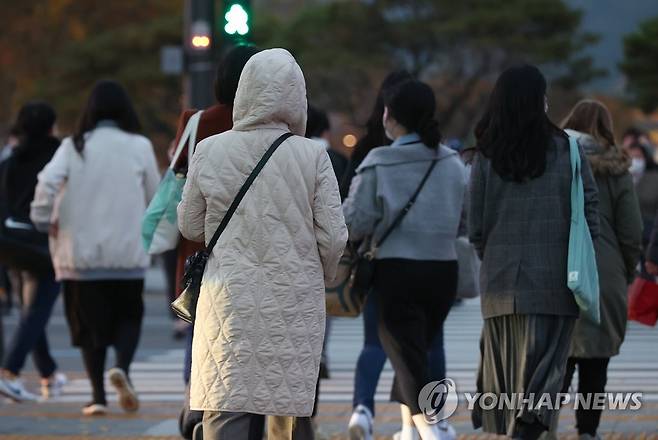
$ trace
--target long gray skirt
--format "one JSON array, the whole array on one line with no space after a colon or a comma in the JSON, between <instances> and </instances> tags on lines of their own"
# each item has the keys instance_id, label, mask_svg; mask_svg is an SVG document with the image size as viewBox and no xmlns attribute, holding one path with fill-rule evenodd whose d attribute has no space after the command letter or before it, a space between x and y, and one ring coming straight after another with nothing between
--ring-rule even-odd
<instances>
[{"instance_id":1,"label":"long gray skirt","mask_svg":"<svg viewBox=\"0 0 658 440\"><path fill-rule=\"evenodd\" d=\"M534 392L535 404L517 405L497 405L492 409L484 409L477 403L473 409L472 419L475 429L482 427L485 432L516 437L520 435L520 421L528 425L539 424L548 429L554 417L558 417L558 411L550 408L550 405L537 405L538 401L543 393L548 393L554 403L562 387L575 321L575 317L548 315L507 315L485 319L480 344L481 355L477 381L477 392L482 393L492 393L499 397L505 393L512 399L514 393L522 393L526 399ZM492 400L487 401L481 399L480 403L485 403L485 408L490 408Z\"/></svg>"}]
</instances>

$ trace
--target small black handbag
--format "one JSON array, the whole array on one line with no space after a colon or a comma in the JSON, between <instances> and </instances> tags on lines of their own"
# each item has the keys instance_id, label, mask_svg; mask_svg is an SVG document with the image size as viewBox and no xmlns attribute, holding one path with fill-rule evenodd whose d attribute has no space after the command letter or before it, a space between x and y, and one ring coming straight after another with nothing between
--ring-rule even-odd
<instances>
[{"instance_id":1,"label":"small black handbag","mask_svg":"<svg viewBox=\"0 0 658 440\"><path fill-rule=\"evenodd\" d=\"M360 314L367 295L372 288L375 272L375 259L378 249L400 224L412 207L439 159L434 159L417 188L405 206L399 213L377 242L371 241L367 251L356 252L353 245L349 244L339 264L337 278L332 282L327 284L325 289L326 313L332 316L355 317Z\"/></svg>"},{"instance_id":2,"label":"small black handbag","mask_svg":"<svg viewBox=\"0 0 658 440\"><path fill-rule=\"evenodd\" d=\"M0 226L0 264L14 269L25 270L38 275L50 273L53 269L48 243L48 235L44 233L39 232L30 224L18 222L11 218L7 218Z\"/></svg>"},{"instance_id":3,"label":"small black handbag","mask_svg":"<svg viewBox=\"0 0 658 440\"><path fill-rule=\"evenodd\" d=\"M250 187L256 178L277 148L286 140L294 134L291 133L285 133L278 138L269 148L258 163L241 188L230 206L211 239L206 248L187 258L185 265L185 271L182 282L184 290L181 294L171 305L172 310L180 319L189 323L193 323L195 318L197 305L204 271L211 252Z\"/></svg>"}]
</instances>

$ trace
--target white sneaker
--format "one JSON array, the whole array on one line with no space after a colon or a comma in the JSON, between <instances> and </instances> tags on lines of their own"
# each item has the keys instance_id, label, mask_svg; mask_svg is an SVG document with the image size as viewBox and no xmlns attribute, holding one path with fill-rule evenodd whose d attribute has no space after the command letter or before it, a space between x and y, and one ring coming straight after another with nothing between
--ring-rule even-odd
<instances>
[{"instance_id":1,"label":"white sneaker","mask_svg":"<svg viewBox=\"0 0 658 440\"><path fill-rule=\"evenodd\" d=\"M82 414L86 416L102 416L107 414L107 406L102 404L94 403L90 403L83 407Z\"/></svg>"},{"instance_id":2,"label":"white sneaker","mask_svg":"<svg viewBox=\"0 0 658 440\"><path fill-rule=\"evenodd\" d=\"M12 379L4 378L0 378L0 394L18 403L28 401L37 401L38 397L34 394L26 390L22 381L18 378Z\"/></svg>"},{"instance_id":3,"label":"white sneaker","mask_svg":"<svg viewBox=\"0 0 658 440\"><path fill-rule=\"evenodd\" d=\"M47 382L42 382L41 387L41 392L42 400L47 400L51 398L57 397L61 395L63 387L68 384L68 379L66 375L62 373L56 373L47 380Z\"/></svg>"},{"instance_id":4,"label":"white sneaker","mask_svg":"<svg viewBox=\"0 0 658 440\"><path fill-rule=\"evenodd\" d=\"M348 428L349 435L350 440L373 440L373 417L371 412L365 405L357 405L349 421Z\"/></svg>"},{"instance_id":5,"label":"white sneaker","mask_svg":"<svg viewBox=\"0 0 658 440\"><path fill-rule=\"evenodd\" d=\"M440 440L456 440L457 436L455 429L444 419L437 424L439 435Z\"/></svg>"},{"instance_id":6,"label":"white sneaker","mask_svg":"<svg viewBox=\"0 0 658 440\"><path fill-rule=\"evenodd\" d=\"M136 412L139 408L139 399L125 372L119 368L113 368L109 370L108 375L110 382L115 388L118 394L119 400L119 404L124 411L129 412Z\"/></svg>"},{"instance_id":7,"label":"white sneaker","mask_svg":"<svg viewBox=\"0 0 658 440\"><path fill-rule=\"evenodd\" d=\"M412 426L410 434L411 435L410 439L403 438L402 434L402 430L397 432L393 435L393 440L420 440L420 437L418 432L416 428Z\"/></svg>"}]
</instances>

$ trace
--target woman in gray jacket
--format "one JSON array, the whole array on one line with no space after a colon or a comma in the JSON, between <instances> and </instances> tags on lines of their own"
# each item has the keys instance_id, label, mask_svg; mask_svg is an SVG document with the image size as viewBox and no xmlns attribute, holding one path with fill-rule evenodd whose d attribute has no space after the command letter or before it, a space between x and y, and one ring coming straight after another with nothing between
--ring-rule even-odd
<instances>
[{"instance_id":1,"label":"woman in gray jacket","mask_svg":"<svg viewBox=\"0 0 658 440\"><path fill-rule=\"evenodd\" d=\"M642 249L642 234L643 222L638 200L634 190L632 177L629 172L631 161L627 153L615 145L611 117L607 109L602 103L591 100L583 100L576 105L562 125L570 136L576 137L584 150L595 177L599 193L599 213L600 235L595 245L600 287L600 305L601 321L599 325L582 316L576 323L563 391L567 391L577 366L578 369L578 393L604 393L607 380L607 368L611 357L617 355L625 336L627 317L627 287L633 280ZM577 408L576 413L577 427L581 440L590 440L596 437L602 410Z\"/></svg>"},{"instance_id":2,"label":"woman in gray jacket","mask_svg":"<svg viewBox=\"0 0 658 440\"><path fill-rule=\"evenodd\" d=\"M476 128L477 149L471 177L469 237L482 258L481 283L484 324L481 342L481 359L477 382L478 392L513 397L512 393L534 394L538 400L546 392L553 402L562 386L572 333L579 310L572 293L567 286L567 261L571 211L570 198L571 178L570 149L567 135L550 121L546 114L546 80L536 67L527 65L508 69L498 79L483 117ZM485 431L525 439L535 439L550 426L556 412L545 405L530 403L486 410L477 404L472 414L475 428L482 426ZM581 150L586 216L593 238L598 235L597 191L587 160Z\"/></svg>"},{"instance_id":3,"label":"woman in gray jacket","mask_svg":"<svg viewBox=\"0 0 658 440\"><path fill-rule=\"evenodd\" d=\"M368 238L377 245L374 283L371 295L376 295L379 302L379 334L382 345L395 370L395 377L391 398L402 405L403 427L400 439L412 439L414 424L423 440L443 438L449 430L445 423L439 426L427 424L418 402L419 392L429 380L427 352L435 336L439 332L456 296L457 268L455 245L465 190L464 168L457 154L440 144L440 133L435 118L435 97L430 87L418 81L410 80L399 85L385 101L384 124L388 137L395 140L391 146L372 150L357 170L344 210L351 241L357 241ZM408 213L383 242L382 238L402 210ZM410 209L408 203L417 190L418 197Z\"/></svg>"}]
</instances>

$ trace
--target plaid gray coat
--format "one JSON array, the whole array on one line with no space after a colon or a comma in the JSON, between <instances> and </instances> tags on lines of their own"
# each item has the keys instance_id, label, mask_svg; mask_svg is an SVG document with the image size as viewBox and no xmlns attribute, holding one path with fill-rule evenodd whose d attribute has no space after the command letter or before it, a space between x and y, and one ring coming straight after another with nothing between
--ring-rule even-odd
<instances>
[{"instance_id":1,"label":"plaid gray coat","mask_svg":"<svg viewBox=\"0 0 658 440\"><path fill-rule=\"evenodd\" d=\"M469 237L482 259L481 275L482 311L484 318L513 314L540 314L578 316L579 312L572 293L567 286L567 263L571 208L570 202L571 169L568 139L556 136L554 144L548 151L546 171L541 177L522 183L504 180L494 171L489 160L480 154L476 154L471 176L469 211ZM597 188L588 162L581 148L582 173L585 193L585 214L594 240L598 235L598 199Z\"/></svg>"}]
</instances>

